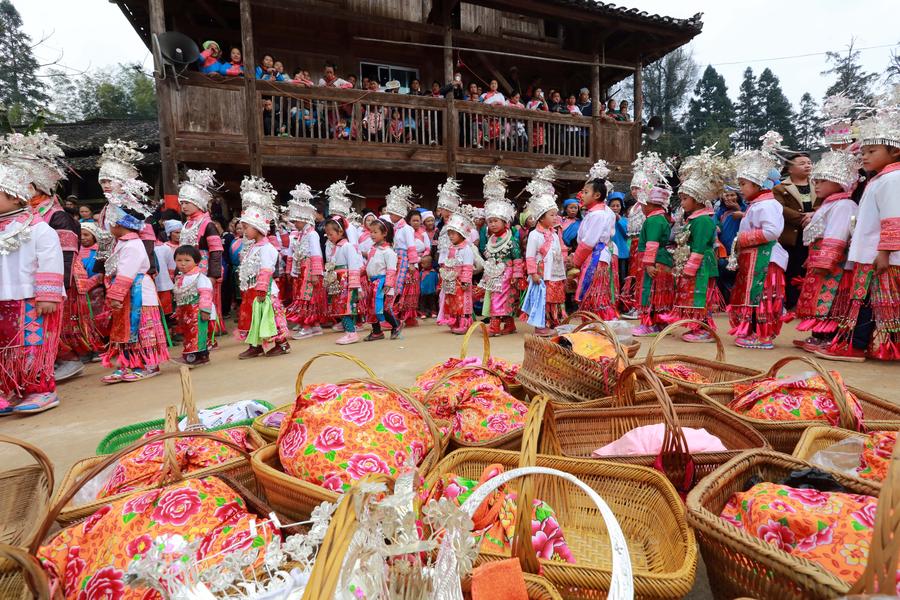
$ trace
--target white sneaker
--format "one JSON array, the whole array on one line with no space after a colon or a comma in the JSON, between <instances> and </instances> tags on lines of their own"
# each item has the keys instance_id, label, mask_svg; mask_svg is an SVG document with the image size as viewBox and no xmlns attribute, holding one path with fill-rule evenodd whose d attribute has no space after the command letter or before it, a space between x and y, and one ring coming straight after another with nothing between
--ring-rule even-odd
<instances>
[{"instance_id":1,"label":"white sneaker","mask_svg":"<svg viewBox=\"0 0 900 600\"><path fill-rule=\"evenodd\" d=\"M341 345L347 345L356 343L360 341L358 334L354 332L347 333L336 341L336 344Z\"/></svg>"},{"instance_id":2,"label":"white sneaker","mask_svg":"<svg viewBox=\"0 0 900 600\"><path fill-rule=\"evenodd\" d=\"M314 336L318 336L323 334L323 330L320 326L317 326L309 328L306 331L308 332L310 337Z\"/></svg>"},{"instance_id":3,"label":"white sneaker","mask_svg":"<svg viewBox=\"0 0 900 600\"><path fill-rule=\"evenodd\" d=\"M633 310L628 312L621 314L621 318L627 320L639 320L640 316L637 310Z\"/></svg>"},{"instance_id":4,"label":"white sneaker","mask_svg":"<svg viewBox=\"0 0 900 600\"><path fill-rule=\"evenodd\" d=\"M312 335L307 328L302 328L292 333L292 339L296 340L300 340L308 338Z\"/></svg>"},{"instance_id":5,"label":"white sneaker","mask_svg":"<svg viewBox=\"0 0 900 600\"><path fill-rule=\"evenodd\" d=\"M343 324L344 323L339 322L332 326L332 331L337 332L344 332L345 330Z\"/></svg>"},{"instance_id":6,"label":"white sneaker","mask_svg":"<svg viewBox=\"0 0 900 600\"><path fill-rule=\"evenodd\" d=\"M54 378L56 382L59 382L81 374L84 370L84 364L79 361L64 361L56 364L54 368Z\"/></svg>"}]
</instances>

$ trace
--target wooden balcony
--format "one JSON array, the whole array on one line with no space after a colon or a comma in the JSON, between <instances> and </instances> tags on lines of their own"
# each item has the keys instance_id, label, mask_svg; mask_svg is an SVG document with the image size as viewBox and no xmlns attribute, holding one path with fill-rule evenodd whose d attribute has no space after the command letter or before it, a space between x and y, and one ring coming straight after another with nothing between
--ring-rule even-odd
<instances>
[{"instance_id":1,"label":"wooden balcony","mask_svg":"<svg viewBox=\"0 0 900 600\"><path fill-rule=\"evenodd\" d=\"M436 98L328 88L305 88L290 84L255 81L256 103L247 102L244 78L222 79L193 74L171 95L174 139L172 145L175 161L187 162L250 165L257 159L262 166L333 169L352 171L379 170L464 174L481 174L500 164L511 176L527 177L536 169L553 163L562 179L582 180L592 163L603 157L627 176L640 139L639 126L631 123L613 123L594 118L549 113ZM271 100L272 110L264 115L263 100ZM253 115L247 107L258 106Z\"/></svg>"}]
</instances>

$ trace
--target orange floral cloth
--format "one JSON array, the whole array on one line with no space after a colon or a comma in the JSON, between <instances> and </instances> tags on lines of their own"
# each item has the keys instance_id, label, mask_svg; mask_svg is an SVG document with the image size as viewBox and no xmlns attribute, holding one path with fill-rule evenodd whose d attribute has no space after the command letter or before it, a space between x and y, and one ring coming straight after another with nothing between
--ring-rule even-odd
<instances>
[{"instance_id":1,"label":"orange floral cloth","mask_svg":"<svg viewBox=\"0 0 900 600\"><path fill-rule=\"evenodd\" d=\"M410 392L425 405L434 419L450 421L452 436L456 439L473 443L488 441L524 427L527 407L503 389L501 378L481 369L468 369L450 377L442 383L438 389L434 389L443 376L450 371L441 365L430 370L416 379L416 383Z\"/></svg>"},{"instance_id":2,"label":"orange floral cloth","mask_svg":"<svg viewBox=\"0 0 900 600\"><path fill-rule=\"evenodd\" d=\"M660 364L655 366L655 370L663 374L668 375L679 380L695 384L707 384L711 381L696 369L679 363L673 364Z\"/></svg>"},{"instance_id":3,"label":"orange floral cloth","mask_svg":"<svg viewBox=\"0 0 900 600\"><path fill-rule=\"evenodd\" d=\"M874 497L842 493L825 493L810 489L797 489L773 483L763 483L753 486L749 491L734 494L721 513L722 518L745 532L795 556L805 558L816 563L845 582L854 583L859 579L866 565L873 529L878 499Z\"/></svg>"},{"instance_id":4,"label":"orange floral cloth","mask_svg":"<svg viewBox=\"0 0 900 600\"><path fill-rule=\"evenodd\" d=\"M585 331L561 335L553 341L559 344L562 339L566 341L569 348L577 354L586 358L599 362L615 358L616 354L615 348L611 340L606 336L598 333Z\"/></svg>"},{"instance_id":5,"label":"orange floral cloth","mask_svg":"<svg viewBox=\"0 0 900 600\"><path fill-rule=\"evenodd\" d=\"M896 441L897 431L876 431L870 433L865 439L857 473L862 478L878 481L882 481L887 476L887 471Z\"/></svg>"},{"instance_id":6,"label":"orange floral cloth","mask_svg":"<svg viewBox=\"0 0 900 600\"><path fill-rule=\"evenodd\" d=\"M776 378L767 378L750 383L733 384L735 397L729 405L732 410L748 417L776 421L824 421L836 426L840 424L840 413L837 405L823 378L817 374ZM862 409L856 397L848 391L839 373L830 371L847 398L850 409L862 425L863 419Z\"/></svg>"},{"instance_id":7,"label":"orange floral cloth","mask_svg":"<svg viewBox=\"0 0 900 600\"><path fill-rule=\"evenodd\" d=\"M147 444L123 457L113 471L109 480L96 497L100 499L122 493L136 490L156 484L161 480L165 464L164 453L164 441L160 441ZM205 438L178 438L173 441L178 464L184 474L221 464L239 458L239 454L230 448ZM213 434L225 439L229 439L249 451L257 449L249 443L246 426L213 432ZM144 435L142 439L161 434L163 430L153 430Z\"/></svg>"},{"instance_id":8,"label":"orange floral cloth","mask_svg":"<svg viewBox=\"0 0 900 600\"><path fill-rule=\"evenodd\" d=\"M271 524L257 524L255 534L251 533L249 521L261 518L248 512L241 497L222 481L214 477L189 479L170 486L123 498L103 507L82 523L66 528L38 551L38 556L53 585L61 589L68 600L155 600L162 597L152 590L128 587L122 579L133 557L145 554L159 535L181 535L188 542L202 539L195 558L210 566L217 564L224 558L223 552L240 552L255 548L263 548L278 535Z\"/></svg>"},{"instance_id":9,"label":"orange floral cloth","mask_svg":"<svg viewBox=\"0 0 900 600\"><path fill-rule=\"evenodd\" d=\"M361 382L348 384L313 384L303 389L291 413L282 423L277 442L281 464L287 474L337 492L347 491L352 483L370 473L384 473L395 478L410 456L419 464L434 445L424 419L404 397L374 383Z\"/></svg>"}]
</instances>

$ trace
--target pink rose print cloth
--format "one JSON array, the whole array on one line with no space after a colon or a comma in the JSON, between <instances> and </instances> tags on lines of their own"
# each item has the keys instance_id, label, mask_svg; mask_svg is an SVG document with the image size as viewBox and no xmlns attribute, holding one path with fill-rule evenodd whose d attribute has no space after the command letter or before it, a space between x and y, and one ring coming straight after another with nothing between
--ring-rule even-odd
<instances>
[{"instance_id":1,"label":"pink rose print cloth","mask_svg":"<svg viewBox=\"0 0 900 600\"><path fill-rule=\"evenodd\" d=\"M301 392L291 412L282 422L277 442L282 466L287 474L336 492L346 491L352 483L370 473L382 473L396 477L410 456L419 464L434 445L424 419L404 397L372 382L359 382L345 385L317 384L308 386Z\"/></svg>"},{"instance_id":2,"label":"pink rose print cloth","mask_svg":"<svg viewBox=\"0 0 900 600\"><path fill-rule=\"evenodd\" d=\"M146 553L157 537L164 535L180 535L190 542L198 537L202 540L195 559L211 566L218 564L229 553L264 547L278 535L271 524L261 524L261 517L248 512L242 498L222 481L214 477L191 479L163 488L137 494L106 505L83 522L66 528L38 551L38 556L54 588L60 589L67 600L162 600L156 591L126 586L124 579L129 564L135 557ZM257 520L256 533L252 535L249 524L251 519Z\"/></svg>"}]
</instances>

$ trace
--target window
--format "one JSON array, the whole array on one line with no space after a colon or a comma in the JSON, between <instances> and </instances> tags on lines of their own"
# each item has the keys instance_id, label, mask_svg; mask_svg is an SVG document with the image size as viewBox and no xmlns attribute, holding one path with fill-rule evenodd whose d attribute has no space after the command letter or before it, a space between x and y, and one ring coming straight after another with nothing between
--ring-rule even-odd
<instances>
[{"instance_id":1,"label":"window","mask_svg":"<svg viewBox=\"0 0 900 600\"><path fill-rule=\"evenodd\" d=\"M379 85L383 87L388 81L395 80L400 81L400 93L408 93L410 89L410 85L413 80L419 78L419 73L418 69L397 66L385 65L374 63L360 62L360 77L378 81Z\"/></svg>"}]
</instances>

